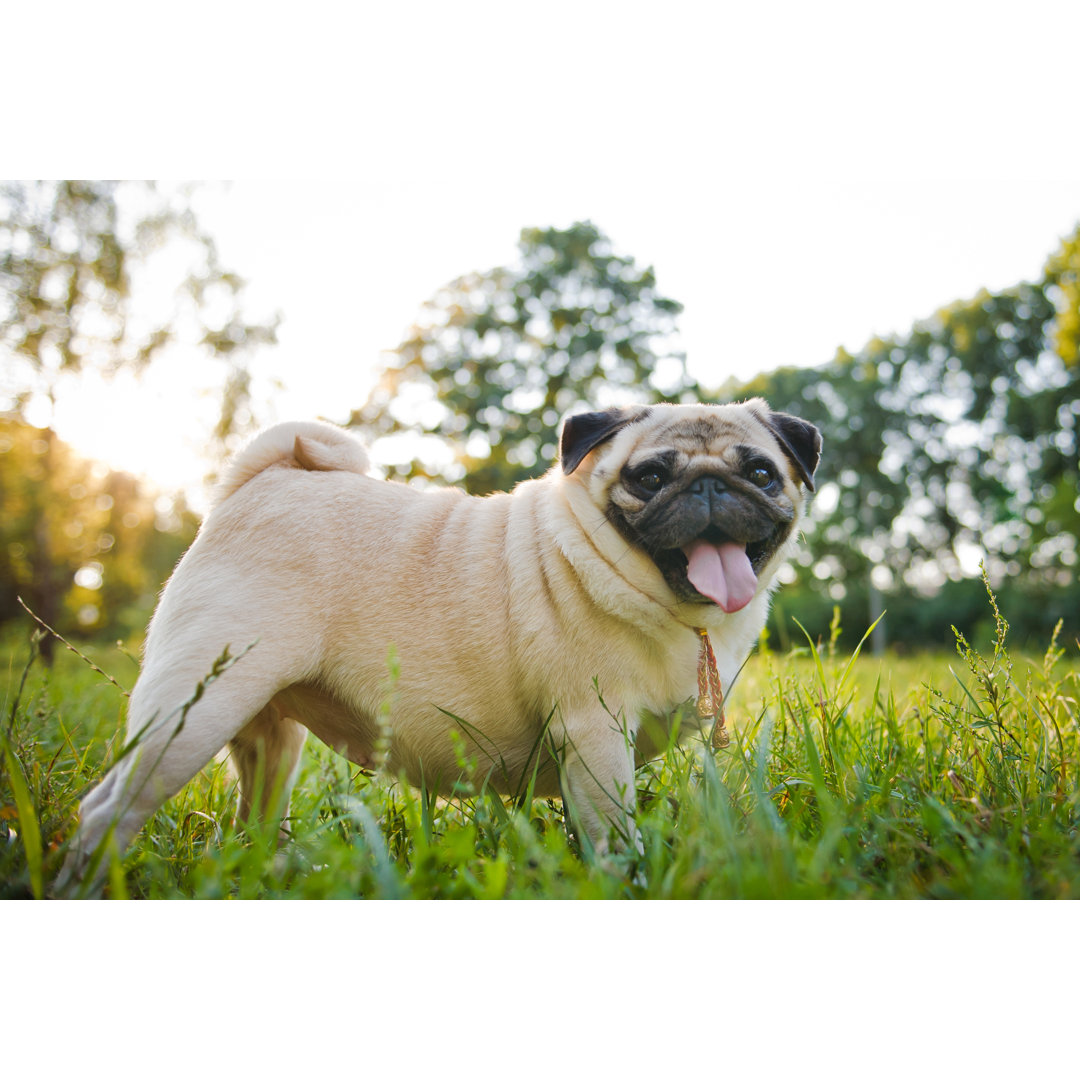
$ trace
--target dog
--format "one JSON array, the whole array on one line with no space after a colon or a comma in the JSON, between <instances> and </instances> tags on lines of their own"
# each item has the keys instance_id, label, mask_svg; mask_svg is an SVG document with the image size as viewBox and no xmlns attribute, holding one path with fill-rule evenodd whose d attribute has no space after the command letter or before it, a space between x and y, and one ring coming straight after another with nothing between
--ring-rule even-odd
<instances>
[{"instance_id":1,"label":"dog","mask_svg":"<svg viewBox=\"0 0 1080 1080\"><path fill-rule=\"evenodd\" d=\"M719 702L764 627L777 570L793 551L822 450L815 426L755 399L739 404L622 407L570 416L561 428L559 461L550 471L507 492L476 498L455 489L425 490L372 477L363 445L346 431L320 422L285 423L264 431L227 467L201 531L167 583L147 633L142 671L129 702L127 751L83 802L59 885L102 874L100 848L110 830L122 852L154 811L227 746L238 776L240 818L286 807L308 731L361 767L374 764L382 737L386 768L417 786L447 792L465 771L503 793L562 797L584 849L596 855L636 845L634 763L656 753L676 707L705 697L701 718L723 721Z\"/></svg>"}]
</instances>

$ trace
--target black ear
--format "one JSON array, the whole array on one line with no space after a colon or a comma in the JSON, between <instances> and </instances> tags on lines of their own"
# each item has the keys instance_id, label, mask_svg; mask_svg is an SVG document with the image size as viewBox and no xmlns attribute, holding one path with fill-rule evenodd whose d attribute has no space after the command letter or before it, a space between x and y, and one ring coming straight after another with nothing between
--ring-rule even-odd
<instances>
[{"instance_id":1,"label":"black ear","mask_svg":"<svg viewBox=\"0 0 1080 1080\"><path fill-rule=\"evenodd\" d=\"M813 476L819 463L822 446L822 438L818 429L811 423L786 413L770 412L766 422L787 456L793 462L808 491L815 491Z\"/></svg>"},{"instance_id":2,"label":"black ear","mask_svg":"<svg viewBox=\"0 0 1080 1080\"><path fill-rule=\"evenodd\" d=\"M560 446L560 458L564 474L572 474L590 451L613 436L624 427L648 415L649 410L641 408L614 408L600 412L579 414L568 417L563 424Z\"/></svg>"}]
</instances>

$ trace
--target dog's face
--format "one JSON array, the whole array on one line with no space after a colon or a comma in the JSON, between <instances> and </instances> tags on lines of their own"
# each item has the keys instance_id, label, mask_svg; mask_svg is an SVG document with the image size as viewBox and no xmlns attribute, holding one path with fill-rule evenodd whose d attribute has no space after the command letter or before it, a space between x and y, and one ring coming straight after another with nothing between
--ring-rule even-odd
<instances>
[{"instance_id":1,"label":"dog's face","mask_svg":"<svg viewBox=\"0 0 1080 1080\"><path fill-rule=\"evenodd\" d=\"M660 406L612 410L569 417L561 434L562 471L573 474L594 450L589 484L594 500L622 536L649 555L679 602L719 605L727 613L741 609L754 597L760 576L794 531L804 502L804 489L811 491L821 448L821 437L815 426L790 415L773 412L759 398L742 405L708 406Z\"/></svg>"}]
</instances>

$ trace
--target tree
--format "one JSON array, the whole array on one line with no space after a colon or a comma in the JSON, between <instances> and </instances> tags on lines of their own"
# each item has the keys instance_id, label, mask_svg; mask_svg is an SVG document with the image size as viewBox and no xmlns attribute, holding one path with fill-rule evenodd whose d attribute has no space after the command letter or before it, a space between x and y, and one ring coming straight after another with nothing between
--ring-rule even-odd
<instances>
[{"instance_id":1,"label":"tree","mask_svg":"<svg viewBox=\"0 0 1080 1080\"><path fill-rule=\"evenodd\" d=\"M22 596L39 617L45 618L41 597L42 536L47 537L49 563L57 592L48 623L63 634L108 632L115 638L141 626L162 582L194 535L198 519L180 500L166 500L146 490L135 478L81 458L61 440L19 420L0 419L0 622L23 615L16 598Z\"/></svg>"},{"instance_id":2,"label":"tree","mask_svg":"<svg viewBox=\"0 0 1080 1080\"><path fill-rule=\"evenodd\" d=\"M400 478L437 475L460 480L475 494L503 488L547 469L556 456L556 427L561 416L574 407L697 396L697 386L687 375L684 357L671 348L681 305L659 293L652 268L638 268L633 259L616 253L607 237L588 221L564 229L527 228L520 234L518 263L464 276L445 286L424 306L420 319L397 349L366 404L351 415L350 424L363 426L377 439L419 427L444 448L441 462L393 464L388 471Z\"/></svg>"},{"instance_id":3,"label":"tree","mask_svg":"<svg viewBox=\"0 0 1080 1080\"><path fill-rule=\"evenodd\" d=\"M214 436L221 445L238 424L249 394L251 348L275 341L277 319L258 323L246 320L242 310L243 280L221 266L213 240L200 229L186 189L163 191L142 182L40 182L7 185L0 190L0 353L3 357L0 412L25 422L31 410L42 413L46 421L36 442L44 445L37 464L47 489L55 492L58 461L52 422L58 393L90 368L109 376L123 369L142 370L175 341L206 352L224 362L222 405ZM39 614L52 624L68 583L57 578L60 508L43 505L27 527L33 534L33 590ZM170 310L151 321L135 312L136 274L154 256L168 252L181 278L169 301ZM45 659L51 658L51 640L43 643Z\"/></svg>"},{"instance_id":4,"label":"tree","mask_svg":"<svg viewBox=\"0 0 1080 1080\"><path fill-rule=\"evenodd\" d=\"M826 447L815 516L810 582L818 575L835 600L854 590L865 598L871 573L876 585L895 594L902 585L927 597L948 584L972 577L981 556L994 583L1056 597L1037 611L1039 630L1049 633L1058 611L1068 611L1073 625L1080 525L1080 439L1080 363L1077 359L1077 330L1080 320L1080 228L1048 261L1042 279L948 305L901 337L872 341L855 356L843 351L821 368L774 372L727 391L733 395L763 393L775 407L798 413L823 428Z\"/></svg>"},{"instance_id":5,"label":"tree","mask_svg":"<svg viewBox=\"0 0 1080 1080\"><path fill-rule=\"evenodd\" d=\"M1052 342L1054 351L1067 369L1074 370L1080 366L1080 226L1072 234L1064 239L1059 249L1048 261L1044 270L1044 279L1047 289L1047 294L1055 306L1057 314Z\"/></svg>"},{"instance_id":6,"label":"tree","mask_svg":"<svg viewBox=\"0 0 1080 1080\"><path fill-rule=\"evenodd\" d=\"M111 375L124 368L141 370L177 340L222 360L225 367L221 415L214 435L223 440L233 429L246 402L249 383L248 364L253 347L275 342L278 317L266 322L247 321L242 310L244 280L221 266L214 240L201 229L191 206L189 188L165 191L141 182L42 182L8 185L0 189L0 345L7 359L1 393L9 400L5 410L22 417L34 399L53 405L61 386L90 367ZM134 318L135 279L153 257L166 251L174 262L172 308L152 322Z\"/></svg>"}]
</instances>

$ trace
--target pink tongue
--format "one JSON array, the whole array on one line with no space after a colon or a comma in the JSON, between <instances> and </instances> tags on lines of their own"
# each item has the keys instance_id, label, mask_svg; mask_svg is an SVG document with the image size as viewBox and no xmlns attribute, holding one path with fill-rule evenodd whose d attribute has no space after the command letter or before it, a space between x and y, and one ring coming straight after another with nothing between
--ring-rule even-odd
<instances>
[{"instance_id":1,"label":"pink tongue","mask_svg":"<svg viewBox=\"0 0 1080 1080\"><path fill-rule=\"evenodd\" d=\"M732 613L746 606L755 595L757 580L746 553L745 545L732 542L716 545L698 539L682 548L688 559L687 575L690 582L698 592L712 600L728 613Z\"/></svg>"}]
</instances>

